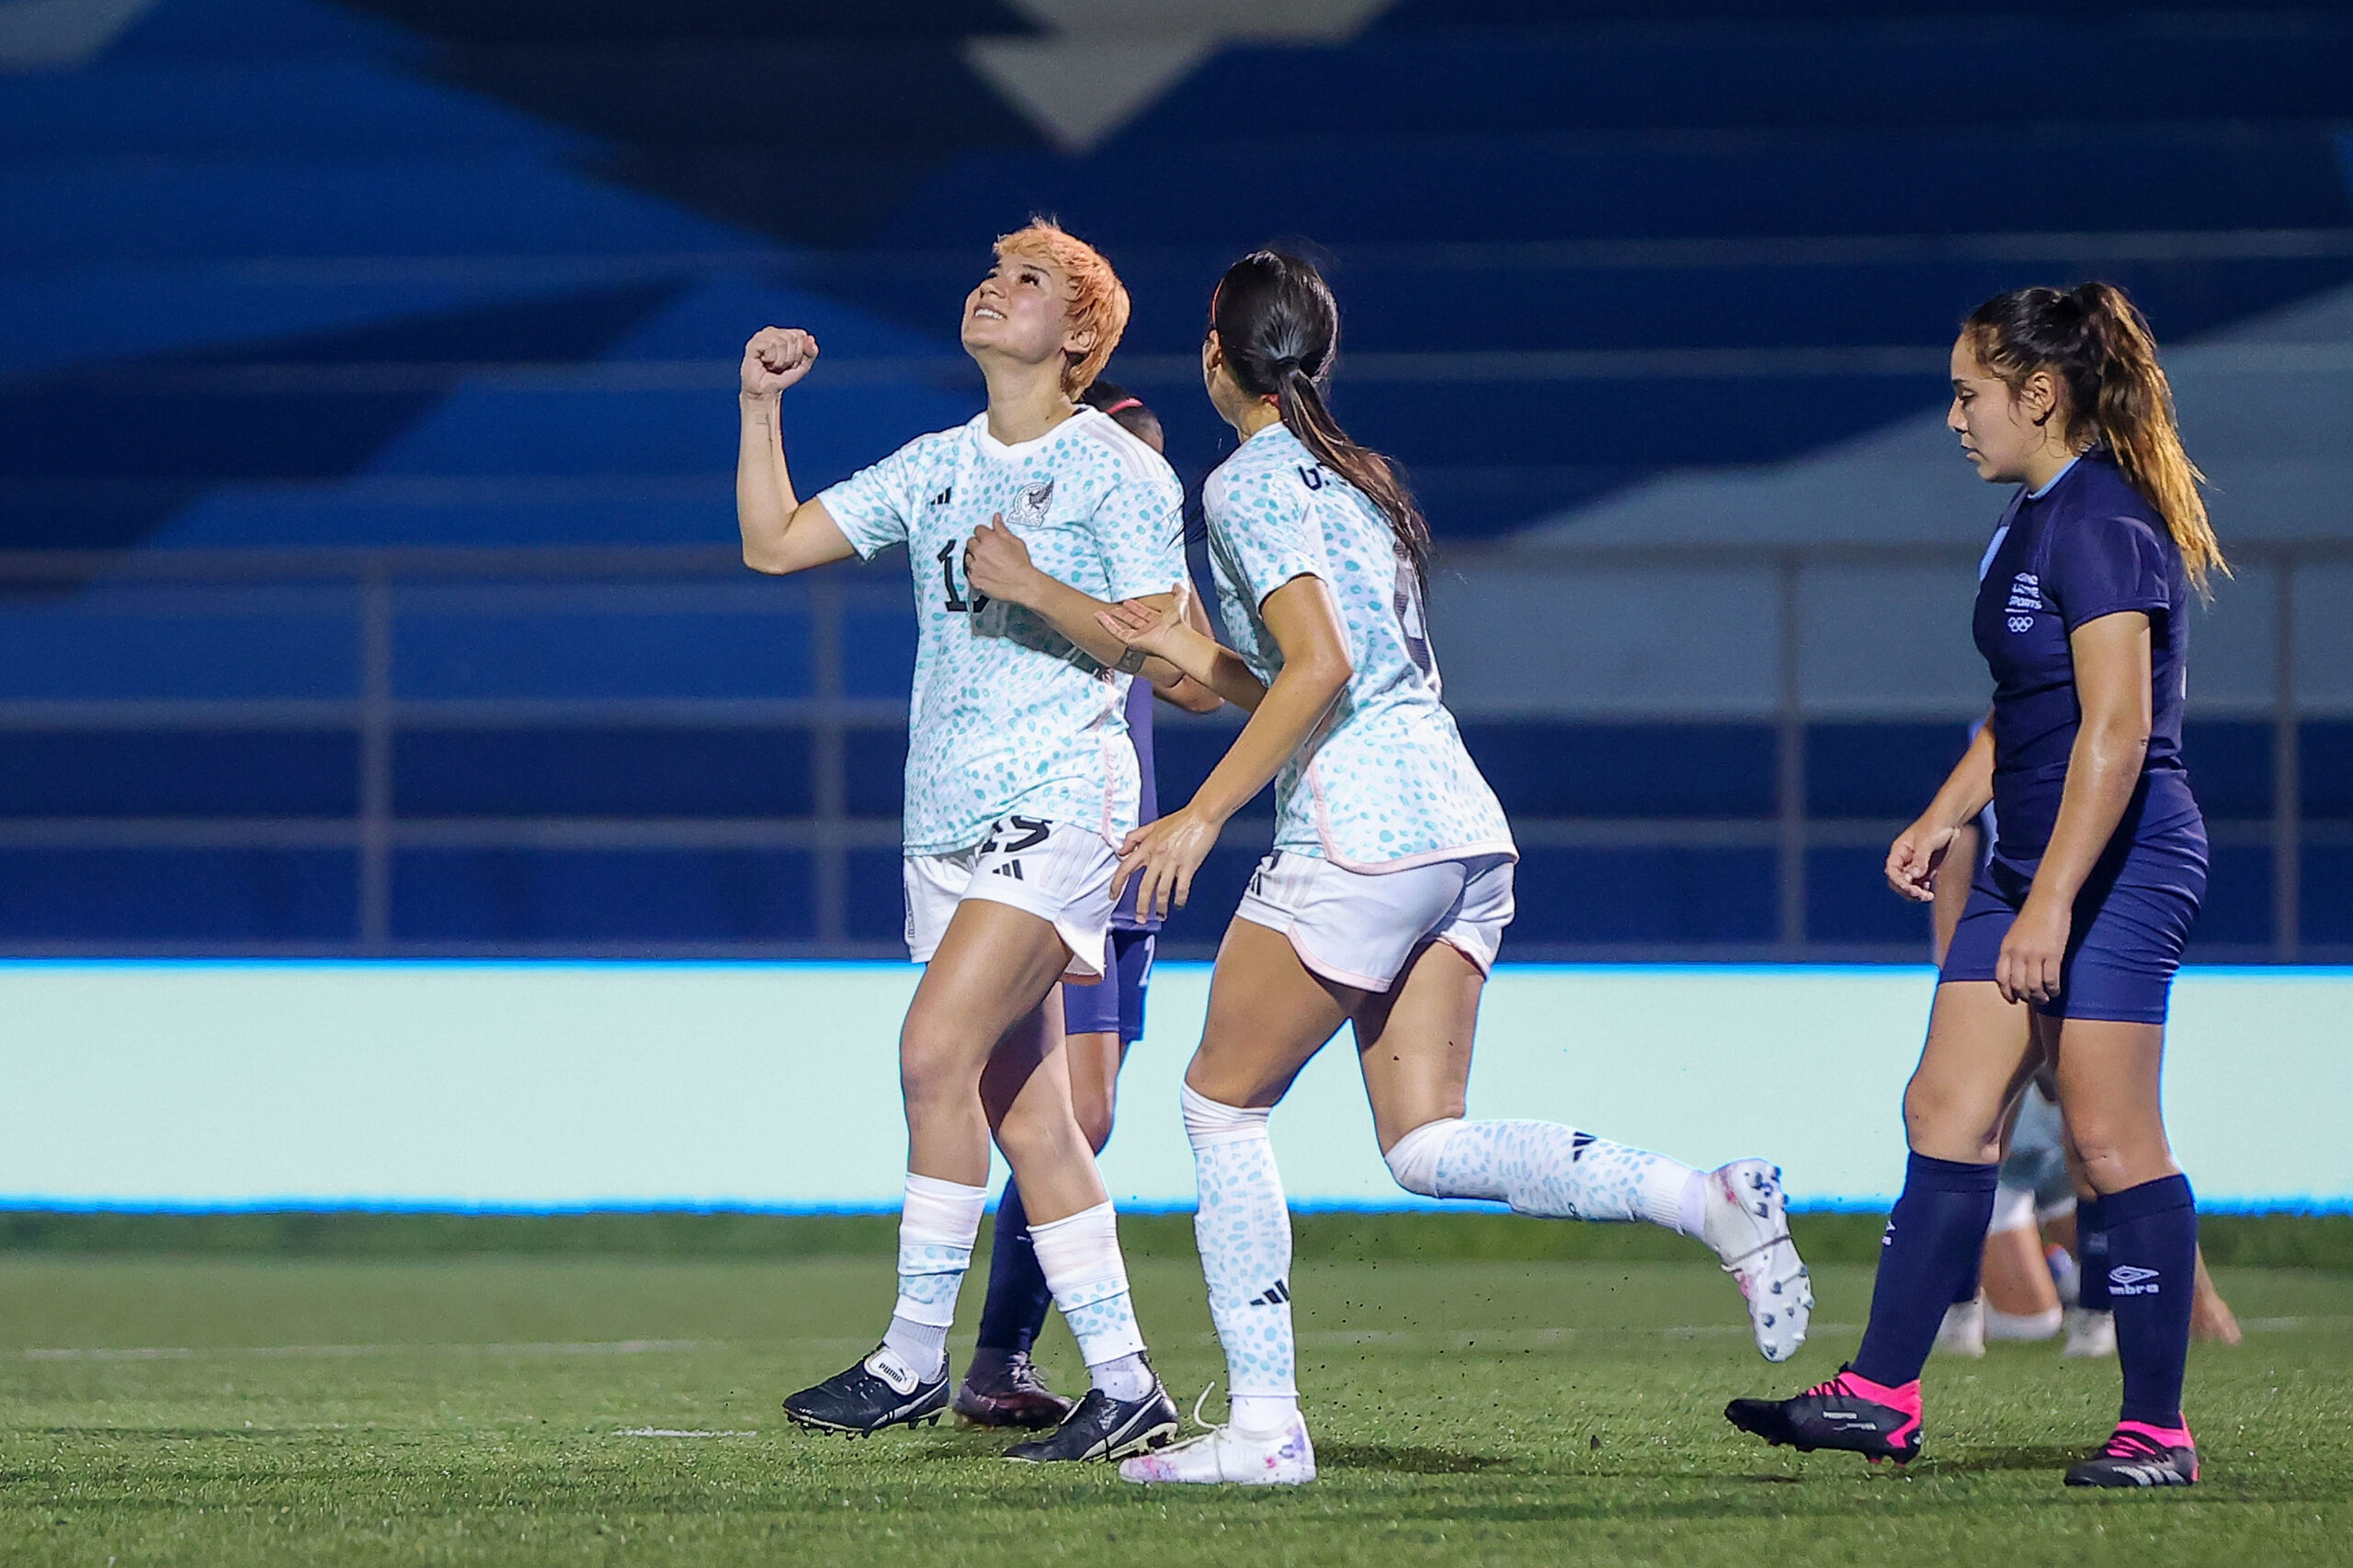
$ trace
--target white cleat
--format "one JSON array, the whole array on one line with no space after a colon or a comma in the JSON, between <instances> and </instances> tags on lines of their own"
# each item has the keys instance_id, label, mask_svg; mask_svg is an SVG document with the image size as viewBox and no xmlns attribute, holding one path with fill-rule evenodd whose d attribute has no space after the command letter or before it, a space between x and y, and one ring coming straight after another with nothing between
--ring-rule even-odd
<instances>
[{"instance_id":1,"label":"white cleat","mask_svg":"<svg viewBox=\"0 0 2353 1568\"><path fill-rule=\"evenodd\" d=\"M1119 1469L1122 1478L1132 1483L1256 1485L1301 1485L1316 1480L1313 1448L1302 1417L1295 1414L1284 1428L1269 1433L1248 1433L1231 1425L1212 1426L1192 1438L1122 1460ZM1195 1406L1195 1421L1209 1391Z\"/></svg>"},{"instance_id":2,"label":"white cleat","mask_svg":"<svg viewBox=\"0 0 2353 1568\"><path fill-rule=\"evenodd\" d=\"M1747 1303L1757 1348L1768 1362L1790 1359L1804 1342L1813 1301L1809 1274L1790 1236L1779 1170L1767 1162L1753 1159L1732 1162L1705 1174L1706 1189L1702 1238L1717 1252L1725 1271L1733 1275Z\"/></svg>"},{"instance_id":3,"label":"white cleat","mask_svg":"<svg viewBox=\"0 0 2353 1568\"><path fill-rule=\"evenodd\" d=\"M1952 1303L1946 1312L1933 1346L1935 1353L1967 1358L1982 1358L1986 1354L1987 1328L1987 1309L1982 1296L1964 1302Z\"/></svg>"},{"instance_id":4,"label":"white cleat","mask_svg":"<svg viewBox=\"0 0 2353 1568\"><path fill-rule=\"evenodd\" d=\"M2113 1312L2076 1307L2066 1308L2064 1315L2065 1339L2060 1354L2066 1358L2090 1358L2113 1357L2117 1352Z\"/></svg>"}]
</instances>

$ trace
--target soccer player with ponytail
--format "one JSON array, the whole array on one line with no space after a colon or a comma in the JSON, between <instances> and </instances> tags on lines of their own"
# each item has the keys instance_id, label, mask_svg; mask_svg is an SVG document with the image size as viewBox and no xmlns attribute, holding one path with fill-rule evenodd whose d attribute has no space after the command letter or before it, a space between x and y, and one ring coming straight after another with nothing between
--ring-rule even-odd
<instances>
[{"instance_id":1,"label":"soccer player with ponytail","mask_svg":"<svg viewBox=\"0 0 2353 1568\"><path fill-rule=\"evenodd\" d=\"M1926 1045L1904 1100L1911 1160L1881 1253L1869 1324L1855 1360L1836 1378L1787 1401L1736 1400L1727 1417L1769 1441L1909 1460L1922 1447L1920 1371L1945 1310L1972 1267L1993 1207L2006 1116L2039 1067L2052 1068L2068 1137L2096 1196L2077 1207L2086 1304L2112 1306L2123 1385L2120 1419L2101 1450L2066 1471L2067 1484L2116 1487L2188 1486L2197 1480L2197 1453L2180 1405L2198 1256L2194 1200L2164 1132L2159 1089L2168 991L2206 886L2207 839L2180 751L2189 603L2225 565L2176 426L2170 389L2146 324L2121 290L2096 281L2068 291L2029 287L1995 297L1970 314L1950 356L1954 400L1947 421L1984 480L2019 486L1989 546L1972 628L1995 685L1989 722L1925 812L1891 847L1885 873L1898 892L1926 903L1959 829L1993 802L1998 831L1946 952Z\"/></svg>"},{"instance_id":2,"label":"soccer player with ponytail","mask_svg":"<svg viewBox=\"0 0 2353 1568\"><path fill-rule=\"evenodd\" d=\"M1386 460L1348 439L1321 392L1336 351L1337 308L1323 278L1304 260L1261 251L1230 267L1214 296L1202 364L1211 402L1244 441L1204 485L1210 552L1233 652L1186 624L1181 605L1124 604L1099 616L1135 652L1154 653L1252 714L1240 735L1188 805L1128 836L1120 869L1140 879L1143 910L1182 903L1225 820L1274 781L1279 827L1221 946L1203 1036L1181 1095L1200 1195L1197 1228L1213 1320L1227 1359L1232 1420L1187 1443L1126 1460L1121 1473L1138 1482L1296 1484L1314 1478L1313 1448L1298 1406L1290 1310L1289 1210L1268 1139L1268 1115L1304 1064L1351 1023L1381 1148L1397 1182L1417 1195L1506 1201L1521 1212L1563 1219L1647 1221L1703 1240L1740 1284L1762 1354L1780 1361L1804 1340L1812 1289L1787 1231L1779 1170L1743 1159L1706 1172L1552 1122L1464 1119L1480 994L1513 908L1514 846L1506 821L1444 705L1422 610L1427 528Z\"/></svg>"}]
</instances>

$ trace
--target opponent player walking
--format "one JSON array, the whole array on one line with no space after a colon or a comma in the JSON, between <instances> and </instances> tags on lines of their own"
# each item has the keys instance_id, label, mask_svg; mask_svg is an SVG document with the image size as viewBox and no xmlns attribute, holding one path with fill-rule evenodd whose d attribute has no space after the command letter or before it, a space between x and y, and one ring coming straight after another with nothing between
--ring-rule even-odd
<instances>
[{"instance_id":1,"label":"opponent player walking","mask_svg":"<svg viewBox=\"0 0 2353 1568\"><path fill-rule=\"evenodd\" d=\"M1052 1296L1038 1263L1017 1181L1009 1178L1000 1194L987 1288L972 1356L953 1403L960 1420L984 1428L1052 1426L1069 1415L1073 1403L1052 1392L1030 1360L1029 1351L1042 1328ZM1137 889L1131 885L1113 909L1105 978L1099 985L1062 987L1065 1051L1077 1124L1098 1155L1110 1137L1117 1101L1117 1080L1129 1048L1143 1035L1146 1000L1160 919L1137 910ZM1124 715L1139 764L1139 823L1149 824L1159 815L1153 749L1154 702L1156 697L1191 712L1207 712L1222 705L1214 693L1169 668L1161 686L1141 677L1131 684ZM1082 393L1080 402L1108 415L1156 453L1165 453L1160 422L1140 400L1114 384L1097 379Z\"/></svg>"},{"instance_id":2,"label":"opponent player walking","mask_svg":"<svg viewBox=\"0 0 2353 1568\"><path fill-rule=\"evenodd\" d=\"M1200 1193L1197 1228L1214 1323L1227 1359L1232 1424L1122 1468L1139 1482L1300 1483L1314 1477L1313 1445L1298 1408L1290 1311L1289 1211L1267 1132L1269 1109L1343 1023L1352 1023L1380 1144L1397 1182L1417 1195L1506 1200L1521 1212L1561 1218L1648 1221L1707 1240L1747 1295L1759 1349L1783 1359L1803 1341L1812 1290L1787 1233L1778 1170L1753 1160L1705 1173L1554 1123L1462 1119L1480 992L1511 911L1515 848L1503 813L1445 710L1421 610L1427 527L1384 459L1352 443L1329 415L1317 385L1333 361L1339 322L1331 291L1309 263L1263 251L1234 264L1217 289L1202 361L1211 398L1244 444L1210 479L1203 495L1222 610L1238 654L1186 627L1176 608L1125 605L1101 618L1133 647L1160 654L1253 716L1189 804L1131 837L1121 865L1137 875L1145 909L1183 903L1224 821L1274 778L1279 816L1274 849L1254 877L1219 952L1205 1032L1181 1096Z\"/></svg>"},{"instance_id":3,"label":"opponent player walking","mask_svg":"<svg viewBox=\"0 0 2353 1568\"><path fill-rule=\"evenodd\" d=\"M2179 755L2190 594L2224 564L2174 421L2171 393L2144 321L2120 290L2094 282L2068 291L2033 287L1995 297L1969 316L1953 351L1950 425L1983 479L2021 486L1990 546L1973 635L1995 678L1991 720L1922 817L1892 846L1885 872L1898 891L1924 902L1959 827L1995 802L1998 835L1947 951L1925 1049L1905 1096L1910 1165L1881 1253L1869 1324L1855 1361L1837 1377L1787 1401L1735 1400L1727 1417L1769 1441L1909 1460L1922 1447L1920 1372L1943 1312L1977 1257L1994 1202L2005 1118L2040 1060L2051 1059L2066 1128L2096 1197L2077 1206L2086 1299L2102 1284L2113 1312L2124 1389L2120 1422L2101 1451L2066 1471L2068 1485L2183 1487L2197 1480L2197 1453L2180 1407L2198 1247L2193 1198L2165 1141L2159 1091L2168 990L2206 884L2206 835Z\"/></svg>"},{"instance_id":4,"label":"opponent player walking","mask_svg":"<svg viewBox=\"0 0 2353 1568\"><path fill-rule=\"evenodd\" d=\"M1122 717L1128 682L1113 672L1128 651L1098 630L1069 638L1021 608L991 603L960 578L966 542L979 528L1024 537L1081 604L1163 590L1182 571L1176 525L1181 493L1165 462L1105 416L1073 403L1110 354L1129 317L1126 293L1101 256L1059 229L1040 222L997 242L995 263L966 300L961 338L987 381L987 410L961 427L923 437L812 500L798 501L779 440L779 394L809 372L818 347L806 332L767 328L745 353L737 498L746 564L777 574L908 545L919 621L904 814L910 955L926 965L899 1040L910 1151L899 1241L899 1297L882 1345L848 1369L785 1401L799 1426L857 1434L938 1417L950 1401L946 1337L983 1214L992 1134L1021 1182L1039 1264L1086 1358L1094 1387L1053 1435L1007 1452L1035 1461L1109 1458L1166 1439L1176 1413L1144 1358L1109 1201L1073 1112L1059 1010L1046 1006L1062 976L1100 980L1118 843L1136 824L1137 773Z\"/></svg>"}]
</instances>

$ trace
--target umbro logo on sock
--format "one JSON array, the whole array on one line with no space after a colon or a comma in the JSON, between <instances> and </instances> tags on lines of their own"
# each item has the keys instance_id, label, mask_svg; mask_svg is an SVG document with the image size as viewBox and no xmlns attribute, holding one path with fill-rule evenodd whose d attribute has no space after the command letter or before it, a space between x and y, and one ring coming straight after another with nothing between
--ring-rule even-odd
<instances>
[{"instance_id":1,"label":"umbro logo on sock","mask_svg":"<svg viewBox=\"0 0 2353 1568\"><path fill-rule=\"evenodd\" d=\"M1273 1306L1288 1303L1291 1298L1286 1281L1278 1280L1272 1287L1259 1296L1251 1299L1250 1304Z\"/></svg>"},{"instance_id":2,"label":"umbro logo on sock","mask_svg":"<svg viewBox=\"0 0 2353 1568\"><path fill-rule=\"evenodd\" d=\"M2160 1293L2159 1281L2160 1271L2129 1265L2120 1265L2109 1270L2108 1277L2111 1295L2137 1295Z\"/></svg>"}]
</instances>

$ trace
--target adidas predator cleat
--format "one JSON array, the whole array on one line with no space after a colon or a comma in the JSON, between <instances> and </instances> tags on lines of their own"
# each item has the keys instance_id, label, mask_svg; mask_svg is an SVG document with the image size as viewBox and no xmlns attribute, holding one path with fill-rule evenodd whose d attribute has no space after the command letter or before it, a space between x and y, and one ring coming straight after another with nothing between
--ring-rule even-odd
<instances>
[{"instance_id":1,"label":"adidas predator cleat","mask_svg":"<svg viewBox=\"0 0 2353 1568\"><path fill-rule=\"evenodd\" d=\"M1178 1413L1165 1389L1155 1378L1151 1391L1140 1400L1117 1400L1093 1388L1051 1436L1008 1448L1004 1457L1011 1461L1039 1463L1116 1460L1166 1445L1178 1432Z\"/></svg>"},{"instance_id":2,"label":"adidas predator cleat","mask_svg":"<svg viewBox=\"0 0 2353 1568\"><path fill-rule=\"evenodd\" d=\"M879 1348L840 1373L784 1400L785 1415L797 1426L853 1436L869 1436L894 1425L913 1426L926 1421L936 1424L949 1403L949 1380L945 1364L937 1377L925 1381L885 1347Z\"/></svg>"},{"instance_id":3,"label":"adidas predator cleat","mask_svg":"<svg viewBox=\"0 0 2353 1568\"><path fill-rule=\"evenodd\" d=\"M1792 1398L1779 1401L1746 1399L1731 1401L1724 1412L1729 1422L1778 1446L1792 1446L1803 1454L1824 1449L1858 1452L1875 1463L1891 1459L1903 1465L1917 1456L1922 1447L1921 1412L1917 1381L1899 1389L1875 1384L1843 1368L1839 1375Z\"/></svg>"},{"instance_id":4,"label":"adidas predator cleat","mask_svg":"<svg viewBox=\"0 0 2353 1568\"><path fill-rule=\"evenodd\" d=\"M2186 1487L2197 1483L2198 1463L2193 1439L2186 1426L2170 1430L2138 1422L2120 1422L2100 1452L2071 1467L2064 1474L2065 1485L2114 1488Z\"/></svg>"},{"instance_id":5,"label":"adidas predator cleat","mask_svg":"<svg viewBox=\"0 0 2353 1568\"><path fill-rule=\"evenodd\" d=\"M1026 1353L1012 1353L999 1369L987 1374L970 1369L952 1403L960 1425L981 1428L1049 1429L1061 1424L1076 1408L1074 1402L1051 1392Z\"/></svg>"},{"instance_id":6,"label":"adidas predator cleat","mask_svg":"<svg viewBox=\"0 0 2353 1568\"><path fill-rule=\"evenodd\" d=\"M1212 1426L1193 1437L1122 1461L1120 1475L1133 1483L1257 1485L1302 1485L1316 1478L1313 1447L1303 1420L1295 1412L1286 1426L1266 1433L1248 1432L1231 1425ZM1205 1389L1193 1415L1197 1424L1209 1391Z\"/></svg>"},{"instance_id":7,"label":"adidas predator cleat","mask_svg":"<svg viewBox=\"0 0 2353 1568\"><path fill-rule=\"evenodd\" d=\"M1703 1237L1735 1280L1748 1306L1756 1344L1769 1363L1789 1359L1804 1342L1813 1303L1810 1277L1790 1239L1786 1218L1786 1201L1779 1168L1758 1159L1731 1162L1704 1175Z\"/></svg>"}]
</instances>

